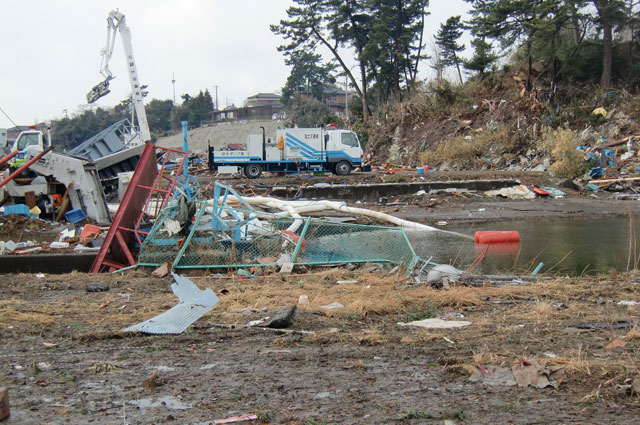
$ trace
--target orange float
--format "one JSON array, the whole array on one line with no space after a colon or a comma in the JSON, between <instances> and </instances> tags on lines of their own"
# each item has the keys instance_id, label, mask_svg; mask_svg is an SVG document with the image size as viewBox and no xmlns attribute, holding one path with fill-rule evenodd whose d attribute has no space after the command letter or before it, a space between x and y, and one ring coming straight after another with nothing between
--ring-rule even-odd
<instances>
[{"instance_id":1,"label":"orange float","mask_svg":"<svg viewBox=\"0 0 640 425\"><path fill-rule=\"evenodd\" d=\"M520 234L516 231L477 231L474 238L476 244L483 244L506 243L519 243L520 239Z\"/></svg>"}]
</instances>

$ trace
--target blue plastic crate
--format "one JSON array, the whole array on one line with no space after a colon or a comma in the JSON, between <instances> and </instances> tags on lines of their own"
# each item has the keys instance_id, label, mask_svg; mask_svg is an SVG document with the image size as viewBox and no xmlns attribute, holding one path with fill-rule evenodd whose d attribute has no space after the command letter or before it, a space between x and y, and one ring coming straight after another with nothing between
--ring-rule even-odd
<instances>
[{"instance_id":1,"label":"blue plastic crate","mask_svg":"<svg viewBox=\"0 0 640 425\"><path fill-rule=\"evenodd\" d=\"M68 222L72 223L76 223L81 221L85 219L86 217L82 210L78 208L68 211L65 215L65 217Z\"/></svg>"},{"instance_id":2,"label":"blue plastic crate","mask_svg":"<svg viewBox=\"0 0 640 425\"><path fill-rule=\"evenodd\" d=\"M37 215L31 214L29 212L29 208L27 205L23 204L14 204L16 205L11 205L5 206L3 215L6 216L10 215L15 214L23 215L29 217L37 217Z\"/></svg>"}]
</instances>

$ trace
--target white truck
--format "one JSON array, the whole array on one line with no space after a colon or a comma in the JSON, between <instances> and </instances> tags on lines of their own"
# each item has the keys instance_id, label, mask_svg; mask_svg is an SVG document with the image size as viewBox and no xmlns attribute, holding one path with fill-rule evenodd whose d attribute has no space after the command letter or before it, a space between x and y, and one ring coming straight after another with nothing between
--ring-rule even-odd
<instances>
[{"instance_id":1,"label":"white truck","mask_svg":"<svg viewBox=\"0 0 640 425\"><path fill-rule=\"evenodd\" d=\"M210 150L209 155L210 166L214 168L225 166L234 166L242 168L247 178L259 178L263 171L274 172L296 173L302 171L330 171L338 175L348 175L354 167L361 166L363 151L357 136L353 131L330 127L328 128L299 128L277 129L275 138L267 138L263 128L263 134L252 134L248 136L246 150Z\"/></svg>"}]
</instances>

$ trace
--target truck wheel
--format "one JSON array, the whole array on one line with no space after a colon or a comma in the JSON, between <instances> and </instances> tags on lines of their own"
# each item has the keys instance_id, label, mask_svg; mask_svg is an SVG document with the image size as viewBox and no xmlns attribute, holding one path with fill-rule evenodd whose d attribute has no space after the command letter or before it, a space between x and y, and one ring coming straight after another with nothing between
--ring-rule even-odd
<instances>
[{"instance_id":1,"label":"truck wheel","mask_svg":"<svg viewBox=\"0 0 640 425\"><path fill-rule=\"evenodd\" d=\"M334 171L336 175L345 176L350 174L352 168L350 163L344 160L337 163L334 168L335 171Z\"/></svg>"},{"instance_id":2,"label":"truck wheel","mask_svg":"<svg viewBox=\"0 0 640 425\"><path fill-rule=\"evenodd\" d=\"M262 173L262 169L261 165L257 164L249 164L245 166L244 170L246 177L250 179L254 179L260 177Z\"/></svg>"}]
</instances>

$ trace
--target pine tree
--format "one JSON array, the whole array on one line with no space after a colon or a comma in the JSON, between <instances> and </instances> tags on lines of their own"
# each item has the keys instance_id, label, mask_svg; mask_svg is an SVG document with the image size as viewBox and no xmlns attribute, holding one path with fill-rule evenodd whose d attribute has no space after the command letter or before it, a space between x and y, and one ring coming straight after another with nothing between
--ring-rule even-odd
<instances>
[{"instance_id":1,"label":"pine tree","mask_svg":"<svg viewBox=\"0 0 640 425\"><path fill-rule=\"evenodd\" d=\"M335 66L328 64L323 64L321 55L316 53L312 53L302 50L297 50L287 53L286 65L292 66L291 71L282 90L282 98L285 108L292 98L298 93L306 90L310 91L315 99L321 100L325 88L335 83L335 78L331 73Z\"/></svg>"},{"instance_id":2,"label":"pine tree","mask_svg":"<svg viewBox=\"0 0 640 425\"><path fill-rule=\"evenodd\" d=\"M464 51L465 47L458 42L462 35L464 27L461 21L461 16L459 15L448 18L446 22L441 25L439 31L435 37L436 43L440 48L444 65L451 66L455 66L457 70L461 85L463 83L460 65L462 63L462 59L458 57L458 53Z\"/></svg>"},{"instance_id":3,"label":"pine tree","mask_svg":"<svg viewBox=\"0 0 640 425\"><path fill-rule=\"evenodd\" d=\"M476 38L471 41L471 44L474 48L474 53L471 59L464 62L465 69L478 72L483 78L486 70L491 68L492 65L498 60L500 56L494 53L491 44L487 42L482 38Z\"/></svg>"}]
</instances>

